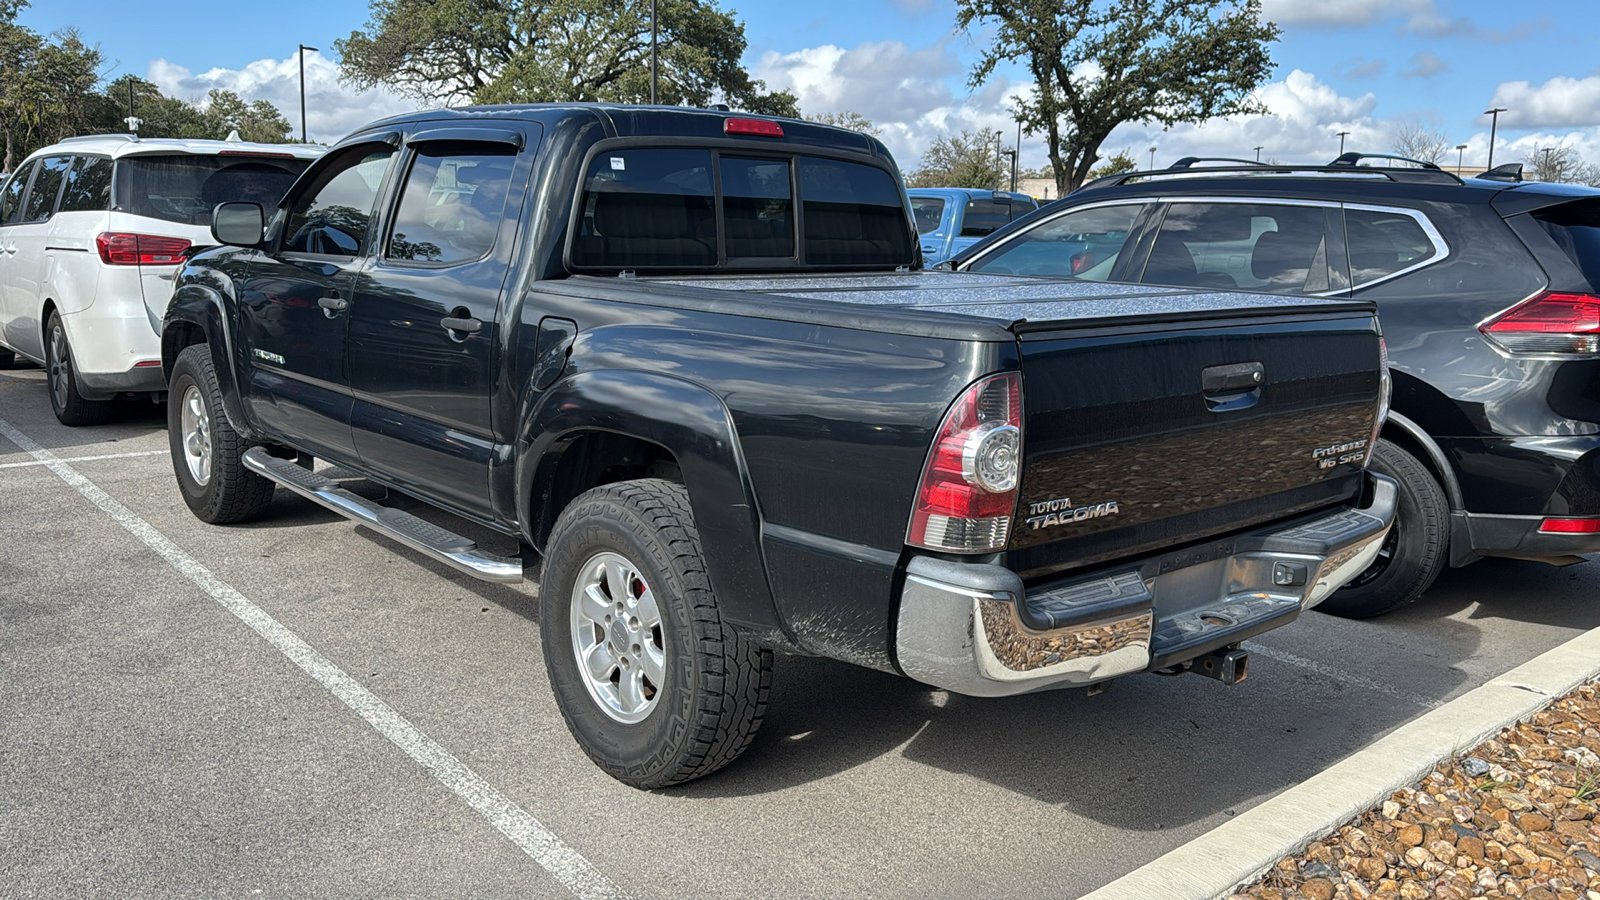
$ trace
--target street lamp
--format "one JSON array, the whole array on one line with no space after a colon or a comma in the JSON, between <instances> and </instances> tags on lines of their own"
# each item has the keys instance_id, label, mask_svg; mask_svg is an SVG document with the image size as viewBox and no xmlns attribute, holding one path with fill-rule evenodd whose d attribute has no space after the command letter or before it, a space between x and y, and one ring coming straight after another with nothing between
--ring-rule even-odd
<instances>
[{"instance_id":1,"label":"street lamp","mask_svg":"<svg viewBox=\"0 0 1600 900\"><path fill-rule=\"evenodd\" d=\"M1468 145L1464 143L1456 146L1458 150L1458 160L1457 175L1459 176L1464 164L1463 163L1464 151Z\"/></svg>"},{"instance_id":2,"label":"street lamp","mask_svg":"<svg viewBox=\"0 0 1600 900\"><path fill-rule=\"evenodd\" d=\"M1339 155L1342 156L1345 151L1345 139L1352 132L1346 131L1343 131L1336 133L1340 139L1340 146Z\"/></svg>"},{"instance_id":3,"label":"street lamp","mask_svg":"<svg viewBox=\"0 0 1600 900\"><path fill-rule=\"evenodd\" d=\"M1256 161L1260 163L1261 156L1261 152L1264 147L1259 145L1253 148L1256 154Z\"/></svg>"},{"instance_id":4,"label":"street lamp","mask_svg":"<svg viewBox=\"0 0 1600 900\"><path fill-rule=\"evenodd\" d=\"M1153 146L1149 148L1151 160L1150 166L1151 170L1155 170L1155 155L1158 147Z\"/></svg>"},{"instance_id":5,"label":"street lamp","mask_svg":"<svg viewBox=\"0 0 1600 900\"><path fill-rule=\"evenodd\" d=\"M650 101L652 105L657 104L658 60L658 31L657 0L651 0L651 38L650 51L651 55L650 70L651 74L650 91Z\"/></svg>"},{"instance_id":6,"label":"street lamp","mask_svg":"<svg viewBox=\"0 0 1600 900\"><path fill-rule=\"evenodd\" d=\"M1497 127L1498 114L1508 110L1505 108L1493 108L1483 113L1491 115L1492 119L1491 130L1491 139L1489 147L1488 162L1487 168L1492 170L1494 166L1493 162Z\"/></svg>"},{"instance_id":7,"label":"street lamp","mask_svg":"<svg viewBox=\"0 0 1600 900\"><path fill-rule=\"evenodd\" d=\"M310 50L317 53L318 48L298 44L300 91L300 101L302 125L302 142L307 143L305 88L304 57L305 51Z\"/></svg>"},{"instance_id":8,"label":"street lamp","mask_svg":"<svg viewBox=\"0 0 1600 900\"><path fill-rule=\"evenodd\" d=\"M1020 146L1022 135L1022 121L1019 117L1017 121L1017 137L1016 142L1012 151L1012 166L1011 189L1014 193L1017 189L1017 164L1020 151Z\"/></svg>"}]
</instances>

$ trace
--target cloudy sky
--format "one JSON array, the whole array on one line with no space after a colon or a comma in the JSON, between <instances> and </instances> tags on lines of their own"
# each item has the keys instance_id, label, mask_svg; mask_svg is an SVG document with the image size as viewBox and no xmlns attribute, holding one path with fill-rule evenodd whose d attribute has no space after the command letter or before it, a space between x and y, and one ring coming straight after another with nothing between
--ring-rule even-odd
<instances>
[{"instance_id":1,"label":"cloudy sky","mask_svg":"<svg viewBox=\"0 0 1600 900\"><path fill-rule=\"evenodd\" d=\"M1501 117L1496 161L1520 160L1536 148L1565 143L1600 163L1600 4L1590 0L1264 0L1266 15L1284 28L1272 52L1278 68L1259 94L1270 113L1166 130L1130 124L1115 131L1102 152L1130 149L1144 163L1153 145L1162 164L1182 155L1251 155L1259 144L1265 156L1285 161L1328 161L1338 152L1338 131L1350 131L1349 149L1388 152L1398 122L1414 121L1447 134L1453 144L1465 143L1467 164L1487 158L1490 106L1509 108ZM1002 71L981 88L969 89L965 74L983 47L984 34L956 33L951 0L812 0L806 3L722 4L744 20L749 46L745 65L771 85L794 89L806 114L852 109L875 121L904 167L910 169L933 139L964 128L991 126L1015 134L1007 103L1027 85L1021 70ZM382 91L359 94L340 85L331 42L363 25L369 12L366 0L274 0L269 4L216 3L198 16L193 0L143 0L131 16L123 0L35 0L20 21L42 32L73 26L104 51L110 78L127 71L143 75L173 94L197 100L215 86L276 103L292 122L299 123L297 44L323 48L306 56L308 124L312 138L331 141L368 120L415 107L411 102ZM1023 138L1022 163L1030 168L1046 161L1041 139Z\"/></svg>"}]
</instances>

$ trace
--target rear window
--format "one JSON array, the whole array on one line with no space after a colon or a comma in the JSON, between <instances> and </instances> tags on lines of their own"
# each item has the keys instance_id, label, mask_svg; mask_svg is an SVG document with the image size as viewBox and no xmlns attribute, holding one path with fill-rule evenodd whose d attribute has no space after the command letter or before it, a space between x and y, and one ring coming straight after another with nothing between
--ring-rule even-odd
<instances>
[{"instance_id":1,"label":"rear window","mask_svg":"<svg viewBox=\"0 0 1600 900\"><path fill-rule=\"evenodd\" d=\"M1416 218L1407 213L1395 210L1376 210L1347 207L1345 213L1346 233L1353 285L1359 287L1420 265L1438 256L1438 250Z\"/></svg>"},{"instance_id":2,"label":"rear window","mask_svg":"<svg viewBox=\"0 0 1600 900\"><path fill-rule=\"evenodd\" d=\"M960 237L979 237L986 236L1008 223L1012 218L1011 207L1008 202L989 199L968 201L963 218Z\"/></svg>"},{"instance_id":3,"label":"rear window","mask_svg":"<svg viewBox=\"0 0 1600 900\"><path fill-rule=\"evenodd\" d=\"M1560 248L1581 271L1591 286L1600 289L1600 205L1588 203L1570 203L1534 213L1533 217L1546 231Z\"/></svg>"},{"instance_id":4,"label":"rear window","mask_svg":"<svg viewBox=\"0 0 1600 900\"><path fill-rule=\"evenodd\" d=\"M927 234L939 228L945 206L945 200L941 198L919 197L911 197L911 203L918 233Z\"/></svg>"},{"instance_id":5,"label":"rear window","mask_svg":"<svg viewBox=\"0 0 1600 900\"><path fill-rule=\"evenodd\" d=\"M736 260L741 267L845 266L866 267L909 265L914 253L900 190L890 173L867 165L817 158L749 158L697 149L622 148L601 152L590 164L570 255L575 268L648 269L710 268Z\"/></svg>"},{"instance_id":6,"label":"rear window","mask_svg":"<svg viewBox=\"0 0 1600 900\"><path fill-rule=\"evenodd\" d=\"M277 205L289 187L311 161L302 159L273 157L172 155L126 157L118 161L119 175L116 181L117 205L122 211L175 223L198 225L209 224L213 208L222 202L241 201L256 202L269 209Z\"/></svg>"},{"instance_id":7,"label":"rear window","mask_svg":"<svg viewBox=\"0 0 1600 900\"><path fill-rule=\"evenodd\" d=\"M110 208L110 201L113 163L108 157L78 157L68 175L59 205L60 212L88 211L103 211Z\"/></svg>"}]
</instances>

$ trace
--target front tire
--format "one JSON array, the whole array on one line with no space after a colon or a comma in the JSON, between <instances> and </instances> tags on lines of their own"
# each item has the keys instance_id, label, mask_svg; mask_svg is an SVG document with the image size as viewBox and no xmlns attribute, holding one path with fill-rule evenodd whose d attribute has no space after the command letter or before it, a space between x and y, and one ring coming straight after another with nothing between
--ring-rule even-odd
<instances>
[{"instance_id":1,"label":"front tire","mask_svg":"<svg viewBox=\"0 0 1600 900\"><path fill-rule=\"evenodd\" d=\"M557 704L571 733L588 756L612 777L642 790L678 784L709 774L733 761L749 746L763 719L771 688L773 653L747 642L722 619L708 578L686 491L681 485L657 478L602 485L578 497L559 515L549 539L541 579L540 624L544 657Z\"/></svg>"},{"instance_id":2,"label":"front tire","mask_svg":"<svg viewBox=\"0 0 1600 900\"><path fill-rule=\"evenodd\" d=\"M1395 478L1400 485L1395 523L1375 562L1316 608L1337 616L1360 619L1377 617L1419 598L1435 580L1447 561L1449 504L1442 488L1424 464L1409 453L1391 443L1380 441L1374 449L1371 470Z\"/></svg>"},{"instance_id":3,"label":"front tire","mask_svg":"<svg viewBox=\"0 0 1600 900\"><path fill-rule=\"evenodd\" d=\"M249 443L234 430L226 415L208 345L200 344L185 348L174 363L167 403L169 441L173 466L183 499L199 519L216 525L244 521L260 515L272 501L275 483L248 470L241 461Z\"/></svg>"},{"instance_id":4,"label":"front tire","mask_svg":"<svg viewBox=\"0 0 1600 900\"><path fill-rule=\"evenodd\" d=\"M86 400L79 391L77 374L69 342L60 316L52 311L46 323L45 353L48 388L53 412L61 423L72 427L98 425L106 421L112 410L112 400Z\"/></svg>"}]
</instances>

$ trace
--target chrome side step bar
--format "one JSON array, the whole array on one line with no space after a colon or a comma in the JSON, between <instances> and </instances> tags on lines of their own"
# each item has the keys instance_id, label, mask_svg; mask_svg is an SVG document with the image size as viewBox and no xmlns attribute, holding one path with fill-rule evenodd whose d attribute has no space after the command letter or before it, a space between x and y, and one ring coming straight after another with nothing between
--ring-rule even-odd
<instances>
[{"instance_id":1,"label":"chrome side step bar","mask_svg":"<svg viewBox=\"0 0 1600 900\"><path fill-rule=\"evenodd\" d=\"M335 482L299 465L295 461L272 456L263 447L253 447L243 454L244 465L253 472L409 547L474 577L491 582L516 583L523 579L523 566L519 559L496 556L479 550L475 542L401 510L386 507L345 490Z\"/></svg>"}]
</instances>

